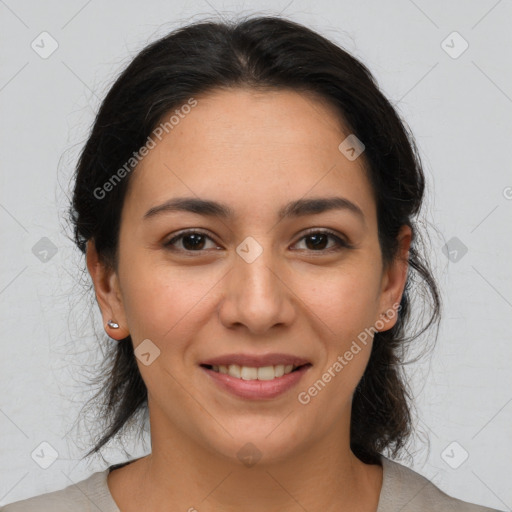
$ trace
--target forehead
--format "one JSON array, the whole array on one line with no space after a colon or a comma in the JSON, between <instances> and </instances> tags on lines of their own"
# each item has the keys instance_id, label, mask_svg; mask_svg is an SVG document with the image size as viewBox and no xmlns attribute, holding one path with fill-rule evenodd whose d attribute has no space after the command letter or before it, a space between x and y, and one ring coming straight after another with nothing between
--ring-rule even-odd
<instances>
[{"instance_id":1,"label":"forehead","mask_svg":"<svg viewBox=\"0 0 512 512\"><path fill-rule=\"evenodd\" d=\"M336 111L325 102L312 94L287 90L257 91L246 89L215 90L196 97L197 105L187 113L175 118L178 122L166 132L139 164L133 173L124 206L140 217L150 208L174 197L195 196L230 204L235 214L242 216L253 213L255 208L276 212L287 202L301 198L340 195L354 202L370 218L375 215L373 196L364 166L363 155L352 162L337 148L349 134ZM168 119L172 112L162 118Z\"/></svg>"}]
</instances>

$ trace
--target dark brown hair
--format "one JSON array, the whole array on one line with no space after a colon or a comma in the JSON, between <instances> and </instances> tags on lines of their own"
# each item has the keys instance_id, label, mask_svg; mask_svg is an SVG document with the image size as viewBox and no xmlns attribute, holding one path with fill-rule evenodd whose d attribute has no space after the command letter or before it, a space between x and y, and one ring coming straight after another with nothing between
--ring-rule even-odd
<instances>
[{"instance_id":1,"label":"dark brown hair","mask_svg":"<svg viewBox=\"0 0 512 512\"><path fill-rule=\"evenodd\" d=\"M176 30L145 47L118 77L102 103L77 165L70 216L75 244L85 254L87 241L93 239L103 263L116 270L121 209L131 174L127 174L102 198L97 193L146 141L163 116L200 94L223 88L246 87L262 89L285 89L310 92L325 100L336 109L343 124L365 144L364 161L376 201L379 239L384 265L398 256L397 234L403 224L411 226L414 235L409 254L409 271L396 323L391 330L376 333L369 362L353 396L350 439L351 448L356 456L366 463L376 463L379 455L387 449L393 457L400 453L411 433L413 400L403 369L407 345L440 319L441 302L435 280L421 249L421 232L413 218L420 212L425 188L425 180L419 156L412 135L393 107L380 91L375 79L364 65L336 44L302 25L279 17L259 16L231 22L203 21L194 23ZM102 387L92 400L100 412L102 436L86 456L96 453L111 439L117 436L142 412L147 413L147 390L138 369L130 336L121 342L111 344L101 373ZM430 302L431 316L421 330L411 335L411 299L418 297Z\"/></svg>"}]
</instances>

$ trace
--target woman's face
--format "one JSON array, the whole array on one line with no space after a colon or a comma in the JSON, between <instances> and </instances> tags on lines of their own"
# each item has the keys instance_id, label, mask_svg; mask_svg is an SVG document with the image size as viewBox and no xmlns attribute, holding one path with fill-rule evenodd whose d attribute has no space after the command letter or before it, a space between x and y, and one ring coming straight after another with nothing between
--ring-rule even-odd
<instances>
[{"instance_id":1,"label":"woman's face","mask_svg":"<svg viewBox=\"0 0 512 512\"><path fill-rule=\"evenodd\" d=\"M136 349L137 363L148 391L153 447L164 439L181 439L233 459L248 442L253 444L263 461L288 457L330 436L348 445L352 394L364 372L371 351L372 329L383 313L399 303L408 269L401 263L384 270L377 235L376 205L363 166L363 156L350 159L337 147L351 133L343 132L335 112L313 96L287 91L264 92L236 89L196 97L197 105L157 142L134 171L122 211L117 274L111 274L109 290L95 282L105 321L112 317L121 325L119 338L129 333ZM225 357L235 365L237 356L254 356L248 367L287 366L293 358L309 364L300 371L272 379L271 369L261 370L262 381L255 378L259 370L242 369L242 379L201 366L210 360ZM231 214L220 215L215 207L202 212L160 206L180 198L221 203ZM344 198L335 208L302 208L302 202L318 199ZM410 229L401 230L403 257L408 255ZM396 314L386 324L377 323L381 331L393 327ZM277 353L272 365L260 358ZM186 229L195 232L173 240Z\"/></svg>"}]
</instances>

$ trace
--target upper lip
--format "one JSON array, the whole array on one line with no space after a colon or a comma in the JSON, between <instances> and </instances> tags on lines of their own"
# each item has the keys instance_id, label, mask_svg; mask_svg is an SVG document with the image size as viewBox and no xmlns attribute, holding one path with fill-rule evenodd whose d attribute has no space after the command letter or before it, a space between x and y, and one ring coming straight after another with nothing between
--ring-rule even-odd
<instances>
[{"instance_id":1,"label":"upper lip","mask_svg":"<svg viewBox=\"0 0 512 512\"><path fill-rule=\"evenodd\" d=\"M201 362L201 365L219 366L222 365L224 366L235 365L251 367L260 367L282 365L290 365L301 366L305 364L309 364L309 361L303 358L293 355L278 353L274 353L263 355L239 354L228 354L209 359Z\"/></svg>"}]
</instances>

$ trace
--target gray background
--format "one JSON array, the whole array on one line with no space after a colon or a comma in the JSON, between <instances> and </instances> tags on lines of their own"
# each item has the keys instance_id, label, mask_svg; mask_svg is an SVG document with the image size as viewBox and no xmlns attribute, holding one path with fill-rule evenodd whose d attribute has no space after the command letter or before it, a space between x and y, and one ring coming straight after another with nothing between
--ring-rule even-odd
<instances>
[{"instance_id":1,"label":"gray background","mask_svg":"<svg viewBox=\"0 0 512 512\"><path fill-rule=\"evenodd\" d=\"M97 309L91 323L90 301L80 284L81 256L64 234L70 175L100 102L115 77L144 45L181 24L208 16L256 13L284 15L305 24L337 42L369 66L383 90L412 129L420 149L428 181L425 223L437 226L439 232L432 231L432 259L446 306L438 343L431 357L407 368L417 396L419 419L412 460L406 462L452 496L504 510L511 510L510 462L512 458L512 339L509 329L512 310L511 235L512 205L512 179L510 156L512 128L511 1L329 1L241 2L201 1L46 1L0 0L1 67L0 71L1 151L0 223L2 230L0 277L1 324L0 423L0 505L69 485L106 466L98 460L79 462L79 457L90 444L86 431L72 430L77 414L92 391L85 386L86 370L93 372L102 356L94 340L94 327L102 332ZM58 454L54 463L44 470L31 454L50 452L47 442ZM126 460L127 456L116 446L105 453L110 463ZM126 442L132 456L148 453L148 445ZM59 46L47 59L40 55L52 49L47 31ZM453 467L467 451L469 458L457 468ZM449 259L442 250L446 243L451 252Z\"/></svg>"}]
</instances>

